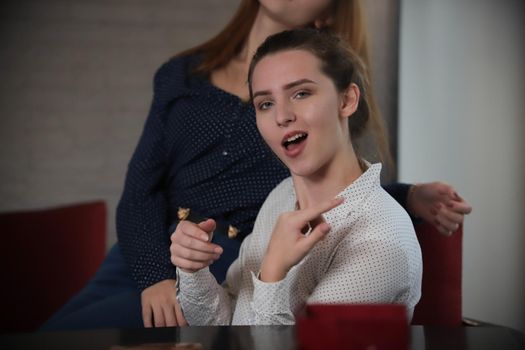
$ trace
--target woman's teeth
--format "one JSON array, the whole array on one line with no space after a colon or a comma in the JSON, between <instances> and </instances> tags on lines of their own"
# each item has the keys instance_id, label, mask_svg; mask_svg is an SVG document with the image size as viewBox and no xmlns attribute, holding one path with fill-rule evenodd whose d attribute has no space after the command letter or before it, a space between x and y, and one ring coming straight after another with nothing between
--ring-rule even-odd
<instances>
[{"instance_id":1,"label":"woman's teeth","mask_svg":"<svg viewBox=\"0 0 525 350\"><path fill-rule=\"evenodd\" d=\"M305 139L307 136L307 134L305 133L298 133L300 134L296 134L288 138L283 142L283 146L287 149L289 145L294 143L298 143Z\"/></svg>"}]
</instances>

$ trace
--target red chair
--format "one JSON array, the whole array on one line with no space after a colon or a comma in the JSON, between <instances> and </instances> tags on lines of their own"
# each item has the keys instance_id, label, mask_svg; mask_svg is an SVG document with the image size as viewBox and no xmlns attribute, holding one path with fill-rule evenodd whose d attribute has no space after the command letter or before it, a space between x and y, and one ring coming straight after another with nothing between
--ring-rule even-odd
<instances>
[{"instance_id":1,"label":"red chair","mask_svg":"<svg viewBox=\"0 0 525 350\"><path fill-rule=\"evenodd\" d=\"M409 330L405 305L394 304L310 304L306 306L304 314L298 317L296 325L296 337L299 349L303 350L332 349L375 349L396 350L409 348Z\"/></svg>"},{"instance_id":2,"label":"red chair","mask_svg":"<svg viewBox=\"0 0 525 350\"><path fill-rule=\"evenodd\" d=\"M462 241L463 235L462 226L450 236L445 236L437 231L432 225L425 223L420 223L415 226L417 237L421 246L423 263L422 296L414 311L412 324L419 325L462 326Z\"/></svg>"},{"instance_id":3,"label":"red chair","mask_svg":"<svg viewBox=\"0 0 525 350\"><path fill-rule=\"evenodd\" d=\"M105 256L106 222L107 215L106 204L101 201L91 203L72 205L51 209L6 213L0 214L0 228L3 238L0 247L0 266L2 282L0 322L0 332L18 332L35 330L66 302L70 298L80 290L95 273Z\"/></svg>"}]
</instances>

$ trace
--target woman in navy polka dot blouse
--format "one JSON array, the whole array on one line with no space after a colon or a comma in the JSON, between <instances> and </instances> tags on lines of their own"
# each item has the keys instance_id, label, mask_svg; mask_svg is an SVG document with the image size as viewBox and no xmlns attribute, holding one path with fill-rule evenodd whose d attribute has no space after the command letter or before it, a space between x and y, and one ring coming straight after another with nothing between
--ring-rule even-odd
<instances>
[{"instance_id":1,"label":"woman in navy polka dot blouse","mask_svg":"<svg viewBox=\"0 0 525 350\"><path fill-rule=\"evenodd\" d=\"M289 173L267 147L257 132L254 109L250 103L246 83L247 70L251 54L267 36L286 29L305 26L322 27L336 32L346 39L364 61L368 63L366 32L359 0L327 0L280 2L269 0L242 0L237 12L230 22L218 35L202 45L182 53L162 66L155 75L153 102L141 137L129 165L123 194L117 210L117 231L119 243L113 246L93 281L45 324L43 329L129 328L144 326L171 326L185 323L174 295L175 267L170 263L169 238L180 218L184 218L190 208L188 220L197 221L205 217L214 218L219 225L213 240L225 250L220 260L211 266L218 281L223 280L228 266L237 256L240 243L251 230L257 213L266 196ZM394 184L384 188L413 215L433 223L444 233L452 232L462 222L464 214L470 212L470 206L457 195L452 187L441 183L414 185Z\"/></svg>"}]
</instances>

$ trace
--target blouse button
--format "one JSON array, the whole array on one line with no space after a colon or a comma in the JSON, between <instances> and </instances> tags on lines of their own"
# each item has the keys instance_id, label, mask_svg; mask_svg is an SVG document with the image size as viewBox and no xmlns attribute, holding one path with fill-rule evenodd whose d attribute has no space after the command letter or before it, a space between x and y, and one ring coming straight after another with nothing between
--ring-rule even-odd
<instances>
[{"instance_id":1,"label":"blouse button","mask_svg":"<svg viewBox=\"0 0 525 350\"><path fill-rule=\"evenodd\" d=\"M235 239L237 236L239 232L239 229L231 225L229 225L228 230L228 237L231 239Z\"/></svg>"}]
</instances>

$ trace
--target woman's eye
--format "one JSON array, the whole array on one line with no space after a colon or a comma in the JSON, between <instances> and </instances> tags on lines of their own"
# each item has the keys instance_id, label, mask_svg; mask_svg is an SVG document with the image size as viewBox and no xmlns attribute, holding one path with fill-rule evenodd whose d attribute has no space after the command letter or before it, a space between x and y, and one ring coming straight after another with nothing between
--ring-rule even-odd
<instances>
[{"instance_id":1,"label":"woman's eye","mask_svg":"<svg viewBox=\"0 0 525 350\"><path fill-rule=\"evenodd\" d=\"M270 108L273 104L274 103L267 101L265 101L258 104L258 109L261 110L266 110Z\"/></svg>"},{"instance_id":2,"label":"woman's eye","mask_svg":"<svg viewBox=\"0 0 525 350\"><path fill-rule=\"evenodd\" d=\"M294 96L294 98L301 99L305 98L311 95L310 92L306 91L298 91Z\"/></svg>"}]
</instances>

